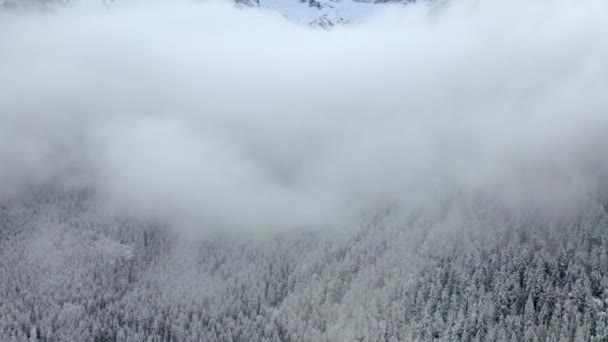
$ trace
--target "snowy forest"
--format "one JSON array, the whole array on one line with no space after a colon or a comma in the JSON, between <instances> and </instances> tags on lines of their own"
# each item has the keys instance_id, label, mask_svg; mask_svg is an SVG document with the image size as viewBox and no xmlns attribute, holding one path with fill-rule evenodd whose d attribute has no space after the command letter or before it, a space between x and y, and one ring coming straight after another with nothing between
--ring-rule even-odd
<instances>
[{"instance_id":1,"label":"snowy forest","mask_svg":"<svg viewBox=\"0 0 608 342\"><path fill-rule=\"evenodd\" d=\"M183 239L159 225L142 221L110 219L92 209L85 193L63 193L48 191L15 201L1 203L0 249L0 341L592 341L605 341L608 337L608 207L604 201L589 202L584 214L571 221L547 223L530 213L517 219L477 200L469 208L447 201L441 215L418 213L403 218L391 211L363 218L359 226L345 232L311 232L260 238L247 237Z\"/></svg>"},{"instance_id":2,"label":"snowy forest","mask_svg":"<svg viewBox=\"0 0 608 342\"><path fill-rule=\"evenodd\" d=\"M247 2L174 0L64 1L41 11L32 1L0 1L0 298L0 342L435 342L446 341L529 342L608 342L608 0L539 0L357 1L260 0Z\"/></svg>"}]
</instances>

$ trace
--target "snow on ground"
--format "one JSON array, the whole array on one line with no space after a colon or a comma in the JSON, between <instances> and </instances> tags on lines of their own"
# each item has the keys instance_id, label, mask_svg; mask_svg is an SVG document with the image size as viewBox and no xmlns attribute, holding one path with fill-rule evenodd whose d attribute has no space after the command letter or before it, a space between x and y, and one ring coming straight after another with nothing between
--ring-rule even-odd
<instances>
[{"instance_id":1,"label":"snow on ground","mask_svg":"<svg viewBox=\"0 0 608 342\"><path fill-rule=\"evenodd\" d=\"M259 7L275 10L286 16L289 20L300 23L317 25L325 27L344 22L358 22L364 20L374 9L377 5L370 2L361 2L350 0L337 1L327 0L310 0L303 2L299 0L259 0Z\"/></svg>"}]
</instances>

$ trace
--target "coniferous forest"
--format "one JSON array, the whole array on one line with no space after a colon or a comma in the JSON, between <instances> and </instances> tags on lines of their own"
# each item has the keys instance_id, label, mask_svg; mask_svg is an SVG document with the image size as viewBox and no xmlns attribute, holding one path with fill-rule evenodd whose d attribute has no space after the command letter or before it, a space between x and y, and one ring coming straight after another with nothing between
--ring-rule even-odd
<instances>
[{"instance_id":1,"label":"coniferous forest","mask_svg":"<svg viewBox=\"0 0 608 342\"><path fill-rule=\"evenodd\" d=\"M441 212L400 214L394 208L361 218L360 224L350 229L300 232L265 236L202 236L186 239L161 224L106 216L94 209L86 192L47 192L2 202L0 214L0 341L22 341L596 341L608 339L608 214L605 202L592 199L580 215L567 220L550 222L533 213L506 213L479 199L454 199L443 202Z\"/></svg>"}]
</instances>

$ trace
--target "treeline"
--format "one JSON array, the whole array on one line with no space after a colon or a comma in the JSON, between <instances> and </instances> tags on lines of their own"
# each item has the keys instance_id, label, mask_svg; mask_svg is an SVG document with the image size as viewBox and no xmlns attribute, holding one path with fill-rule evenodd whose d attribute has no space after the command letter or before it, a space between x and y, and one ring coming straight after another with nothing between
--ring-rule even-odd
<instances>
[{"instance_id":1,"label":"treeline","mask_svg":"<svg viewBox=\"0 0 608 342\"><path fill-rule=\"evenodd\" d=\"M358 227L310 232L293 232L260 237L187 235L154 223L106 215L96 209L89 193L58 193L50 191L19 200L3 201L0 206L0 341L130 341L541 341L608 341L608 215L599 201L591 201L582 215L562 220L549 220L533 213L520 215L450 203L441 213L403 215L395 210L363 218Z\"/></svg>"}]
</instances>

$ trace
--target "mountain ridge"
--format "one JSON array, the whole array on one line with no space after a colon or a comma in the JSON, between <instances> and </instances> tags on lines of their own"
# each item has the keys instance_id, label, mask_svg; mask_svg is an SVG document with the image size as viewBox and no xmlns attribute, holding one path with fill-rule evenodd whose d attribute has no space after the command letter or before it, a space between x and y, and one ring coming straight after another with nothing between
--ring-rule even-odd
<instances>
[{"instance_id":1,"label":"mountain ridge","mask_svg":"<svg viewBox=\"0 0 608 342\"><path fill-rule=\"evenodd\" d=\"M372 13L377 6L389 4L407 4L414 3L416 0L395 0L383 1L373 0L369 1L363 0L236 0L237 5L268 9L277 11L293 22L327 29L336 25L360 22L364 20Z\"/></svg>"}]
</instances>

